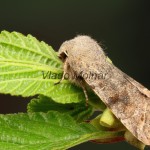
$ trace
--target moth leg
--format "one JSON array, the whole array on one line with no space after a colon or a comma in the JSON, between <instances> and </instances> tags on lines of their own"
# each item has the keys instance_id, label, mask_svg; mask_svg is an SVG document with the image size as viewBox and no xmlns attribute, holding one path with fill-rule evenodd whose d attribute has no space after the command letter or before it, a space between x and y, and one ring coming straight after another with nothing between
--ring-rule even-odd
<instances>
[{"instance_id":1,"label":"moth leg","mask_svg":"<svg viewBox=\"0 0 150 150\"><path fill-rule=\"evenodd\" d=\"M81 84L80 85L83 90L86 100L86 106L88 106L88 96L87 91L84 85L80 82Z\"/></svg>"},{"instance_id":2,"label":"moth leg","mask_svg":"<svg viewBox=\"0 0 150 150\"><path fill-rule=\"evenodd\" d=\"M63 80L64 80L67 68L67 61L64 62L63 71L64 69L62 77L58 82L54 83L54 85L60 84Z\"/></svg>"}]
</instances>

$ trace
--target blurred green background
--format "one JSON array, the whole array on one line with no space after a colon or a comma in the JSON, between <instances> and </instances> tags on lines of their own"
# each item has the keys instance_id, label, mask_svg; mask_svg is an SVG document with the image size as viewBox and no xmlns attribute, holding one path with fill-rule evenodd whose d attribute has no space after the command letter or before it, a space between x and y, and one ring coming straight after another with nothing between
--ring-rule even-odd
<instances>
[{"instance_id":1,"label":"blurred green background","mask_svg":"<svg viewBox=\"0 0 150 150\"><path fill-rule=\"evenodd\" d=\"M150 6L148 0L75 0L24 0L26 1L16 0L11 1L5 0L0 0L0 30L17 31L26 34L31 34L39 39L44 41L51 45L57 51L62 42L68 39L70 39L79 34L83 34L90 35L99 42L100 42L106 53L112 60L114 64L129 75L143 84L150 89L150 69L149 71L150 63ZM26 105L29 101L30 98L12 97L8 95L0 95L0 113L26 112ZM115 144L105 144L101 145L88 142L70 149L73 150L92 149L96 150L103 149L108 150L112 149L121 150L134 150L135 148L124 142Z\"/></svg>"}]
</instances>

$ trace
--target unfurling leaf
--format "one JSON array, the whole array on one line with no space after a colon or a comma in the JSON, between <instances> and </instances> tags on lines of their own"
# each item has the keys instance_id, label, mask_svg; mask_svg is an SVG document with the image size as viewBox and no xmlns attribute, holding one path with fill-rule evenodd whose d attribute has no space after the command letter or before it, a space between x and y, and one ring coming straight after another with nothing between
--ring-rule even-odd
<instances>
[{"instance_id":1,"label":"unfurling leaf","mask_svg":"<svg viewBox=\"0 0 150 150\"><path fill-rule=\"evenodd\" d=\"M86 106L84 102L80 103L63 104L54 102L51 98L40 95L38 98L36 98L32 99L30 103L28 105L28 112L47 112L52 110L55 111L62 113L66 113L70 115L78 122L84 121L85 120L89 118L93 113L93 109L90 105Z\"/></svg>"}]
</instances>

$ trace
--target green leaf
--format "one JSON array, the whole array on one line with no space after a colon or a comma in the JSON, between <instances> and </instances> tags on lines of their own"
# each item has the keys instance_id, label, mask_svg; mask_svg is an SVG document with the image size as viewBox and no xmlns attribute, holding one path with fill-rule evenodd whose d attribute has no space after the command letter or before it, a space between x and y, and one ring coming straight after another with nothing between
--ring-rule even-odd
<instances>
[{"instance_id":1,"label":"green leaf","mask_svg":"<svg viewBox=\"0 0 150 150\"><path fill-rule=\"evenodd\" d=\"M44 112L53 111L51 110L56 111L62 113L66 113L70 115L78 122L80 122L88 119L93 113L93 109L90 105L86 106L85 103L81 102L83 103L76 103L66 104L62 104L54 102L51 98L40 95L38 98L36 98L32 99L28 105L28 112Z\"/></svg>"},{"instance_id":2,"label":"green leaf","mask_svg":"<svg viewBox=\"0 0 150 150\"><path fill-rule=\"evenodd\" d=\"M95 128L91 125L87 123L83 123L77 124L69 115L63 114L56 112L50 112L46 113L35 113L23 114L23 113L11 115L12 114L6 115L0 115L0 149L7 150L60 150L67 149L71 147L86 141L94 139L101 139L108 138L113 136L115 137L120 135L122 133L118 132L114 132L100 131Z\"/></svg>"},{"instance_id":3,"label":"green leaf","mask_svg":"<svg viewBox=\"0 0 150 150\"><path fill-rule=\"evenodd\" d=\"M49 46L45 42L40 42L35 38L31 35L25 36L19 33L15 32L10 33L6 31L2 31L0 35L0 93L15 95L20 95L24 97L34 96L40 94L50 97L55 101L61 103L72 103L72 102L76 103L85 100L85 97L82 89L72 84L68 81L64 80L61 84L53 85L60 80L60 75L62 75L62 71L63 65L57 56L56 52Z\"/></svg>"}]
</instances>

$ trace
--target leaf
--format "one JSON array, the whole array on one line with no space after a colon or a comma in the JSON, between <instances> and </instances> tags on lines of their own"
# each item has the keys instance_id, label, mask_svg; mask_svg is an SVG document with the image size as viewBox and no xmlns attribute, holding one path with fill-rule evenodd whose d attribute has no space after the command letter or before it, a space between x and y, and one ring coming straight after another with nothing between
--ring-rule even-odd
<instances>
[{"instance_id":1,"label":"leaf","mask_svg":"<svg viewBox=\"0 0 150 150\"><path fill-rule=\"evenodd\" d=\"M56 111L62 113L66 113L70 115L78 122L84 121L85 120L89 118L93 113L93 109L90 105L86 106L85 103L81 102L83 103L76 103L66 104L62 104L54 102L51 98L40 95L38 98L36 98L32 99L28 105L28 112L41 112Z\"/></svg>"},{"instance_id":2,"label":"leaf","mask_svg":"<svg viewBox=\"0 0 150 150\"><path fill-rule=\"evenodd\" d=\"M86 141L94 139L99 139L108 138L113 136L115 137L121 134L122 133L116 132L112 132L100 131L95 128L91 125L87 123L83 123L77 124L69 115L63 114L56 112L49 112L47 113L32 113L24 114L22 113L18 114L0 115L0 149L7 150L50 150L48 149L55 150L60 150L67 149L71 147Z\"/></svg>"},{"instance_id":3,"label":"leaf","mask_svg":"<svg viewBox=\"0 0 150 150\"><path fill-rule=\"evenodd\" d=\"M57 56L56 52L49 46L45 42L40 42L35 38L31 35L25 36L19 33L15 32L10 33L6 31L2 31L0 35L0 93L9 94L18 96L19 95L26 97L32 96L40 94L50 97L56 102L63 103L72 103L72 102L76 103L85 100L85 97L82 89L76 86L65 80L61 84L53 85L60 80L60 76L62 75L62 63Z\"/></svg>"}]
</instances>

